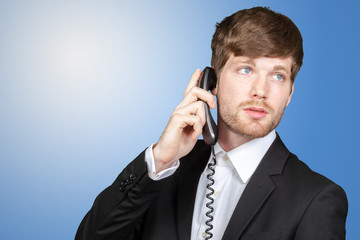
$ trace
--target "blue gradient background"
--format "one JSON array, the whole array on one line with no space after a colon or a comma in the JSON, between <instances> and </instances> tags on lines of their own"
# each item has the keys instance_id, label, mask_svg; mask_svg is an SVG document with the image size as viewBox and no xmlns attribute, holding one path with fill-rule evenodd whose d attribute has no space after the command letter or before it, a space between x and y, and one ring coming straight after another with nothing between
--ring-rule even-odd
<instances>
[{"instance_id":1,"label":"blue gradient background","mask_svg":"<svg viewBox=\"0 0 360 240\"><path fill-rule=\"evenodd\" d=\"M295 153L313 169L325 175L343 187L347 193L349 201L349 212L347 224L347 239L356 239L358 232L360 192L359 187L359 98L359 26L358 1L309 1L203 1L87 1L0 1L0 190L1 194L0 217L0 239L15 239L58 240L73 239L79 223L91 206L97 194L111 183L125 166L145 148L158 139L174 107L179 103L190 76L195 69L209 65L211 53L210 43L215 23L239 9L260 5L267 6L292 18L303 34L305 55L304 64L295 82L295 93L280 125L277 130L290 150Z\"/></svg>"}]
</instances>

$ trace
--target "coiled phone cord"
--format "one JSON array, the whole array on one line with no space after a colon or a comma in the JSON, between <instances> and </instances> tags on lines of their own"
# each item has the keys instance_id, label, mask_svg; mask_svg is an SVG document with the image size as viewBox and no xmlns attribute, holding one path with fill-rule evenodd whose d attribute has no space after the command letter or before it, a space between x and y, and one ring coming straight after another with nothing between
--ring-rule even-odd
<instances>
[{"instance_id":1,"label":"coiled phone cord","mask_svg":"<svg viewBox=\"0 0 360 240\"><path fill-rule=\"evenodd\" d=\"M206 194L206 198L209 200L206 205L206 207L210 210L206 212L206 216L208 219L205 223L207 226L205 232L207 235L205 239L206 240L210 240L213 236L214 235L210 232L213 228L212 222L214 218L212 215L213 211L214 213L214 207L213 209L212 205L214 202L214 198L211 196L214 194L214 190L212 187L216 181L212 178L215 173L216 158L215 156L214 145L211 145L211 149L212 153L213 156L211 160L208 164L208 168L211 172L207 174L207 180L208 178L209 182L206 186L209 192Z\"/></svg>"}]
</instances>

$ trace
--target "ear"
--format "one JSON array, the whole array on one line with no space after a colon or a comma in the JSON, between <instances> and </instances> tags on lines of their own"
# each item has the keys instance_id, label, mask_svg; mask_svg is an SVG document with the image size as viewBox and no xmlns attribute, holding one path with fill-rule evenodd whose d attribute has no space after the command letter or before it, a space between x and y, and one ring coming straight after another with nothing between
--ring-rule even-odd
<instances>
[{"instance_id":1,"label":"ear","mask_svg":"<svg viewBox=\"0 0 360 240\"><path fill-rule=\"evenodd\" d=\"M286 108L289 104L291 100L291 98L294 92L294 83L292 83L290 95L289 94L288 100L286 106Z\"/></svg>"}]
</instances>

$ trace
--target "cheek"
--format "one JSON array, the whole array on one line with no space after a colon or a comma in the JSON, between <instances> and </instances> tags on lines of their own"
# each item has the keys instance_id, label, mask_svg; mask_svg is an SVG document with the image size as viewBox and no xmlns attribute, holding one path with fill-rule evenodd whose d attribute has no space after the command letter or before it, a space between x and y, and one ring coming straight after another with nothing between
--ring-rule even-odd
<instances>
[{"instance_id":1,"label":"cheek","mask_svg":"<svg viewBox=\"0 0 360 240\"><path fill-rule=\"evenodd\" d=\"M289 92L285 91L287 92L280 92L274 95L273 102L274 107L276 106L277 109L282 111L288 104L289 103L289 99L290 95Z\"/></svg>"},{"instance_id":2,"label":"cheek","mask_svg":"<svg viewBox=\"0 0 360 240\"><path fill-rule=\"evenodd\" d=\"M242 101L248 94L249 90L247 85L240 82L232 81L222 81L224 82L220 82L220 83L217 90L217 97L222 99L227 102L232 103L234 103Z\"/></svg>"},{"instance_id":3,"label":"cheek","mask_svg":"<svg viewBox=\"0 0 360 240\"><path fill-rule=\"evenodd\" d=\"M278 104L276 105L287 105L287 103L288 103L292 93L292 85L291 87L290 83L287 83L283 85L271 84L269 86L269 98L270 96L272 100Z\"/></svg>"},{"instance_id":4,"label":"cheek","mask_svg":"<svg viewBox=\"0 0 360 240\"><path fill-rule=\"evenodd\" d=\"M220 104L222 104L223 106L227 105L226 106L238 105L242 98L240 97L244 95L239 91L234 88L228 87L224 88L220 88L218 93L217 98Z\"/></svg>"}]
</instances>

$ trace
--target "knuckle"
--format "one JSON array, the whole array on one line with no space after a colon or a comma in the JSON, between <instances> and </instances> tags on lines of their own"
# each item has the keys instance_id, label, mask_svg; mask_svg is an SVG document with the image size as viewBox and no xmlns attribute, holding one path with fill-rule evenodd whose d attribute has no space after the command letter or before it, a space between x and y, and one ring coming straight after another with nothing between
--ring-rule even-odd
<instances>
[{"instance_id":1,"label":"knuckle","mask_svg":"<svg viewBox=\"0 0 360 240\"><path fill-rule=\"evenodd\" d=\"M195 117L194 115L195 120L196 121L194 122L201 123L201 117L197 115Z\"/></svg>"},{"instance_id":2,"label":"knuckle","mask_svg":"<svg viewBox=\"0 0 360 240\"><path fill-rule=\"evenodd\" d=\"M188 86L185 91L184 94L186 95L190 93L191 91L192 93L192 91L194 87L195 86Z\"/></svg>"},{"instance_id":3,"label":"knuckle","mask_svg":"<svg viewBox=\"0 0 360 240\"><path fill-rule=\"evenodd\" d=\"M174 120L179 118L180 114L176 112L173 112L170 117L170 120Z\"/></svg>"},{"instance_id":4,"label":"knuckle","mask_svg":"<svg viewBox=\"0 0 360 240\"><path fill-rule=\"evenodd\" d=\"M204 102L202 100L198 100L196 103L197 107L200 109L202 109Z\"/></svg>"},{"instance_id":5,"label":"knuckle","mask_svg":"<svg viewBox=\"0 0 360 240\"><path fill-rule=\"evenodd\" d=\"M189 88L186 88L184 92L184 97L188 94L189 90Z\"/></svg>"},{"instance_id":6,"label":"knuckle","mask_svg":"<svg viewBox=\"0 0 360 240\"><path fill-rule=\"evenodd\" d=\"M199 92L199 88L195 86L193 86L189 91L190 94L195 95Z\"/></svg>"}]
</instances>

